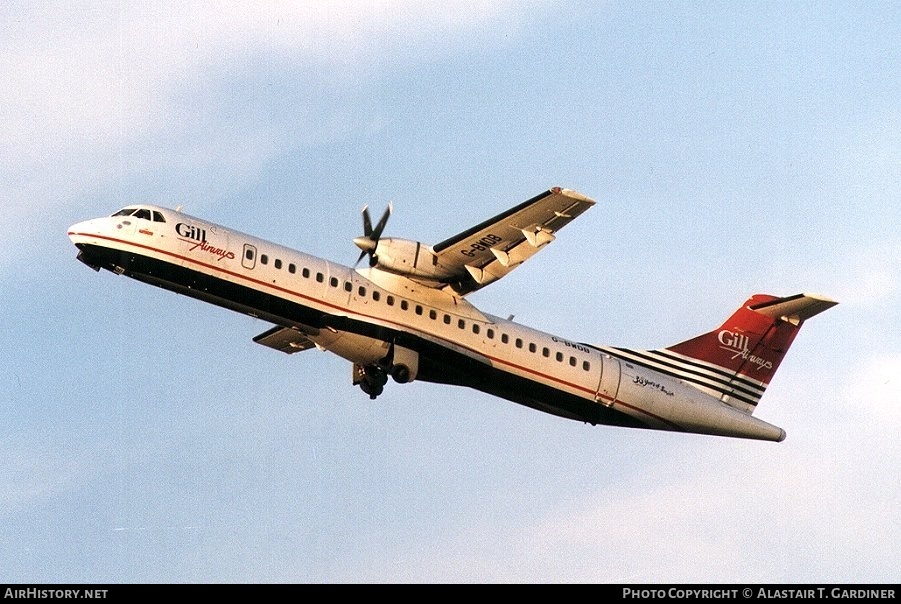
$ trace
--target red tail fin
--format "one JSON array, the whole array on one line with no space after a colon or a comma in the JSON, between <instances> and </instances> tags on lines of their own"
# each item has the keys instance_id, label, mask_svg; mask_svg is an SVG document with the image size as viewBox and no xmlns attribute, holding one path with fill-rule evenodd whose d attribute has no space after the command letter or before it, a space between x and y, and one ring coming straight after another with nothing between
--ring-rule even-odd
<instances>
[{"instance_id":1,"label":"red tail fin","mask_svg":"<svg viewBox=\"0 0 901 604\"><path fill-rule=\"evenodd\" d=\"M833 306L837 303L824 297L802 294L782 298L759 294L753 296L716 330L675 345L658 352L671 357L671 362L680 364L684 371L697 377L688 381L734 406L752 412L805 320Z\"/></svg>"}]
</instances>

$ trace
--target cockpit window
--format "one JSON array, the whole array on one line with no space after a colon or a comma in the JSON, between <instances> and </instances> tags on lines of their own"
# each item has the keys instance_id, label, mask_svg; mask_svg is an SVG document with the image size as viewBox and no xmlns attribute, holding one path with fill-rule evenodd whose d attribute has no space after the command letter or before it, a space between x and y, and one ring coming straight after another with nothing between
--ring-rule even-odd
<instances>
[{"instance_id":1,"label":"cockpit window","mask_svg":"<svg viewBox=\"0 0 901 604\"><path fill-rule=\"evenodd\" d=\"M165 223L166 221L164 216L161 212L144 208L127 207L118 211L112 215L113 217L126 216L134 216L138 218L149 220L156 222Z\"/></svg>"}]
</instances>

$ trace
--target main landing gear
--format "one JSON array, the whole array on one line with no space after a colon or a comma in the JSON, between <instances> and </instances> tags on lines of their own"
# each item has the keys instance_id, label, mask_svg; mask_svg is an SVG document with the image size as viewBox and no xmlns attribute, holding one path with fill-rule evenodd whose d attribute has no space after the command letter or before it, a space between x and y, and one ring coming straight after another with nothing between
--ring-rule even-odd
<instances>
[{"instance_id":1,"label":"main landing gear","mask_svg":"<svg viewBox=\"0 0 901 604\"><path fill-rule=\"evenodd\" d=\"M417 376L419 364L419 355L414 351L393 344L388 355L379 362L366 364L354 363L353 368L353 384L358 385L373 400L381 395L388 380L389 375L398 383L407 383L413 381Z\"/></svg>"},{"instance_id":2,"label":"main landing gear","mask_svg":"<svg viewBox=\"0 0 901 604\"><path fill-rule=\"evenodd\" d=\"M360 386L364 393L368 394L371 400L375 400L384 391L384 387L388 380L388 373L382 366L374 364L367 365L353 364L353 383Z\"/></svg>"}]
</instances>

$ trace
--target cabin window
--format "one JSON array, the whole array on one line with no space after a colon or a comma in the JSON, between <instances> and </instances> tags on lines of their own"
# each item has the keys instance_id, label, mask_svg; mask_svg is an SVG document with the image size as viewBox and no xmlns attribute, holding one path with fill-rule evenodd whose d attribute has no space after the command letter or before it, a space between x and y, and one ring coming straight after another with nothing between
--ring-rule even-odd
<instances>
[{"instance_id":1,"label":"cabin window","mask_svg":"<svg viewBox=\"0 0 901 604\"><path fill-rule=\"evenodd\" d=\"M320 283L323 283L324 281L324 274L320 272L317 272L316 277L316 281Z\"/></svg>"},{"instance_id":2,"label":"cabin window","mask_svg":"<svg viewBox=\"0 0 901 604\"><path fill-rule=\"evenodd\" d=\"M490 339L493 339L495 335L495 333L493 329L488 329L486 333L487 333L487 337Z\"/></svg>"},{"instance_id":3,"label":"cabin window","mask_svg":"<svg viewBox=\"0 0 901 604\"><path fill-rule=\"evenodd\" d=\"M502 343L506 344L509 343L509 336L505 333L504 332L501 336L501 339Z\"/></svg>"},{"instance_id":4,"label":"cabin window","mask_svg":"<svg viewBox=\"0 0 901 604\"><path fill-rule=\"evenodd\" d=\"M472 326L472 330L474 334L479 334L480 332L480 327L479 325L474 323Z\"/></svg>"},{"instance_id":5,"label":"cabin window","mask_svg":"<svg viewBox=\"0 0 901 604\"><path fill-rule=\"evenodd\" d=\"M307 268L303 268L302 271L302 276L305 278L309 278L310 276L310 270Z\"/></svg>"},{"instance_id":6,"label":"cabin window","mask_svg":"<svg viewBox=\"0 0 901 604\"><path fill-rule=\"evenodd\" d=\"M556 361L558 362L562 362L564 358L564 356L562 352L557 352L555 356Z\"/></svg>"},{"instance_id":7,"label":"cabin window","mask_svg":"<svg viewBox=\"0 0 901 604\"><path fill-rule=\"evenodd\" d=\"M362 298L366 296L367 291L365 287L361 286L358 289L358 296Z\"/></svg>"},{"instance_id":8,"label":"cabin window","mask_svg":"<svg viewBox=\"0 0 901 604\"><path fill-rule=\"evenodd\" d=\"M433 320L436 320L437 318L437 313L434 309L430 309L429 314L429 318Z\"/></svg>"},{"instance_id":9,"label":"cabin window","mask_svg":"<svg viewBox=\"0 0 901 604\"><path fill-rule=\"evenodd\" d=\"M339 285L339 279L335 277L331 277L330 280L330 286L336 289Z\"/></svg>"},{"instance_id":10,"label":"cabin window","mask_svg":"<svg viewBox=\"0 0 901 604\"><path fill-rule=\"evenodd\" d=\"M449 325L451 322L451 316L447 314L446 313L443 317L443 321L444 323Z\"/></svg>"},{"instance_id":11,"label":"cabin window","mask_svg":"<svg viewBox=\"0 0 901 604\"><path fill-rule=\"evenodd\" d=\"M349 293L352 292L353 287L352 283L348 281L344 283L344 290Z\"/></svg>"},{"instance_id":12,"label":"cabin window","mask_svg":"<svg viewBox=\"0 0 901 604\"><path fill-rule=\"evenodd\" d=\"M542 351L542 355L545 357L549 357L550 356L550 352L548 348L546 347L544 347Z\"/></svg>"},{"instance_id":13,"label":"cabin window","mask_svg":"<svg viewBox=\"0 0 901 604\"><path fill-rule=\"evenodd\" d=\"M570 356L569 359L569 365L573 367L575 367L577 363L577 361L575 357L574 356Z\"/></svg>"},{"instance_id":14,"label":"cabin window","mask_svg":"<svg viewBox=\"0 0 901 604\"><path fill-rule=\"evenodd\" d=\"M262 254L260 257L260 262L265 265L268 264L268 257L266 254Z\"/></svg>"},{"instance_id":15,"label":"cabin window","mask_svg":"<svg viewBox=\"0 0 901 604\"><path fill-rule=\"evenodd\" d=\"M254 249L251 247L247 247L245 250L245 259L248 260L253 260L254 254Z\"/></svg>"},{"instance_id":16,"label":"cabin window","mask_svg":"<svg viewBox=\"0 0 901 604\"><path fill-rule=\"evenodd\" d=\"M282 267L282 262L279 258L274 261L274 265L276 269L281 269Z\"/></svg>"},{"instance_id":17,"label":"cabin window","mask_svg":"<svg viewBox=\"0 0 901 604\"><path fill-rule=\"evenodd\" d=\"M590 362L586 360L587 361L583 361L582 366L583 370L585 371L589 371L590 369Z\"/></svg>"},{"instance_id":18,"label":"cabin window","mask_svg":"<svg viewBox=\"0 0 901 604\"><path fill-rule=\"evenodd\" d=\"M389 306L393 306L395 304L395 300L394 296L390 295L389 294L386 298L386 302Z\"/></svg>"},{"instance_id":19,"label":"cabin window","mask_svg":"<svg viewBox=\"0 0 901 604\"><path fill-rule=\"evenodd\" d=\"M380 299L380 292L378 291L373 291L372 293L372 297L374 301L379 301Z\"/></svg>"},{"instance_id":20,"label":"cabin window","mask_svg":"<svg viewBox=\"0 0 901 604\"><path fill-rule=\"evenodd\" d=\"M522 348L523 346L523 340L520 338L516 338L515 343L516 348Z\"/></svg>"},{"instance_id":21,"label":"cabin window","mask_svg":"<svg viewBox=\"0 0 901 604\"><path fill-rule=\"evenodd\" d=\"M461 319L459 319L458 322L458 328L461 329L465 329L465 320Z\"/></svg>"},{"instance_id":22,"label":"cabin window","mask_svg":"<svg viewBox=\"0 0 901 604\"><path fill-rule=\"evenodd\" d=\"M407 300L402 300L400 304L401 309L405 311L408 310L409 306Z\"/></svg>"},{"instance_id":23,"label":"cabin window","mask_svg":"<svg viewBox=\"0 0 901 604\"><path fill-rule=\"evenodd\" d=\"M158 222L165 223L166 222L164 217L162 213L158 211L153 211L153 220L154 222Z\"/></svg>"},{"instance_id":24,"label":"cabin window","mask_svg":"<svg viewBox=\"0 0 901 604\"><path fill-rule=\"evenodd\" d=\"M288 269L289 273L294 274L296 273L296 265L292 263L291 262L288 266Z\"/></svg>"},{"instance_id":25,"label":"cabin window","mask_svg":"<svg viewBox=\"0 0 901 604\"><path fill-rule=\"evenodd\" d=\"M536 344L534 343L529 343L529 347L528 347L530 352L535 353L537 349Z\"/></svg>"},{"instance_id":26,"label":"cabin window","mask_svg":"<svg viewBox=\"0 0 901 604\"><path fill-rule=\"evenodd\" d=\"M418 315L422 315L423 313L423 307L420 305L416 305L415 308L415 313Z\"/></svg>"}]
</instances>

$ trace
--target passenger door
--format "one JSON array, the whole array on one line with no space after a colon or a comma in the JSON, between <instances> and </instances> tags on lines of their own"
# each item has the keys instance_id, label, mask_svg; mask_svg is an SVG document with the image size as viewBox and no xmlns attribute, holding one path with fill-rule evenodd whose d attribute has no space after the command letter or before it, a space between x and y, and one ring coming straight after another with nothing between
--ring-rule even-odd
<instances>
[{"instance_id":1,"label":"passenger door","mask_svg":"<svg viewBox=\"0 0 901 604\"><path fill-rule=\"evenodd\" d=\"M595 400L609 407L615 403L620 385L621 375L621 367L619 359L606 354L601 354L601 375L595 397Z\"/></svg>"}]
</instances>

